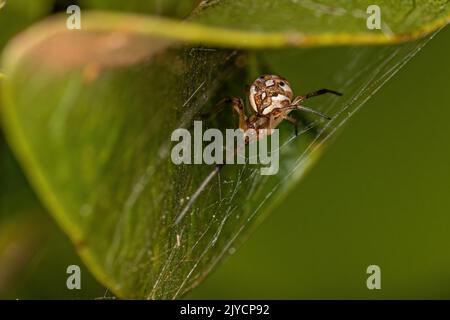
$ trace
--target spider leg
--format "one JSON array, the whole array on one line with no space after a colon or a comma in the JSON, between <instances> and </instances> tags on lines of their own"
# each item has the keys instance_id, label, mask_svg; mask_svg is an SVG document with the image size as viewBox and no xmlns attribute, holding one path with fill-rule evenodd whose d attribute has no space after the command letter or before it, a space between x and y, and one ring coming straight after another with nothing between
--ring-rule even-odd
<instances>
[{"instance_id":1,"label":"spider leg","mask_svg":"<svg viewBox=\"0 0 450 320\"><path fill-rule=\"evenodd\" d=\"M244 104L241 98L233 98L232 103L232 107L235 112L239 115L239 128L246 132L247 129L247 116L245 115L244 108Z\"/></svg>"},{"instance_id":2,"label":"spider leg","mask_svg":"<svg viewBox=\"0 0 450 320\"><path fill-rule=\"evenodd\" d=\"M202 119L206 119L210 118L214 115L221 112L225 106L226 104L231 102L233 98L231 97L226 97L222 99L213 107L213 109L208 112L204 113L201 114Z\"/></svg>"},{"instance_id":3,"label":"spider leg","mask_svg":"<svg viewBox=\"0 0 450 320\"><path fill-rule=\"evenodd\" d=\"M342 93L333 90L327 89L321 89L314 91L306 94L306 95L296 97L293 102L292 104L298 104L310 98L322 95L329 93L339 96L342 96Z\"/></svg>"},{"instance_id":4,"label":"spider leg","mask_svg":"<svg viewBox=\"0 0 450 320\"><path fill-rule=\"evenodd\" d=\"M244 108L244 104L242 99L241 98L231 97L226 97L219 101L211 112L204 114L202 114L202 119L206 119L211 117L213 115L218 113L223 110L223 109L227 104L231 104L232 109L239 115L239 126L244 132L247 128L247 116L245 115Z\"/></svg>"},{"instance_id":5,"label":"spider leg","mask_svg":"<svg viewBox=\"0 0 450 320\"><path fill-rule=\"evenodd\" d=\"M312 113L324 118L328 120L331 120L331 118L319 112L309 108L301 105L301 101L302 102L312 97L319 96L324 94L331 93L340 96L343 94L336 91L328 89L319 89L321 90L314 91L302 96L298 96L293 100L292 104L287 108L292 108L292 110L296 109Z\"/></svg>"},{"instance_id":6,"label":"spider leg","mask_svg":"<svg viewBox=\"0 0 450 320\"><path fill-rule=\"evenodd\" d=\"M299 135L298 134L298 120L286 114L284 114L283 116L282 114L282 119L283 119L289 122L294 126L295 132L295 136Z\"/></svg>"},{"instance_id":7,"label":"spider leg","mask_svg":"<svg viewBox=\"0 0 450 320\"><path fill-rule=\"evenodd\" d=\"M297 105L296 107L295 105L295 109L302 111L304 111L312 113L328 120L331 120L332 118L321 113L317 111L307 107L301 105Z\"/></svg>"},{"instance_id":8,"label":"spider leg","mask_svg":"<svg viewBox=\"0 0 450 320\"><path fill-rule=\"evenodd\" d=\"M319 90L308 93L305 95L305 99L308 99L312 97L318 96L329 93L339 96L342 96L342 93L333 90L327 89L319 89Z\"/></svg>"},{"instance_id":9,"label":"spider leg","mask_svg":"<svg viewBox=\"0 0 450 320\"><path fill-rule=\"evenodd\" d=\"M331 120L332 118L321 113L317 111L307 107L303 106L299 104L301 102L296 102L297 98L296 98L291 105L288 106L280 109L281 111L286 112L288 112L286 114L294 110L297 110L309 112L319 116L328 120Z\"/></svg>"}]
</instances>

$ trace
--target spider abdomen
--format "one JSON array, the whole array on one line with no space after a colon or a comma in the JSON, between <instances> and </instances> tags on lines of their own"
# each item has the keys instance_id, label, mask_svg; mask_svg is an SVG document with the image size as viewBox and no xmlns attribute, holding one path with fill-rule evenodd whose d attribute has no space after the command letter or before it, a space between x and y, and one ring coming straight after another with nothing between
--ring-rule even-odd
<instances>
[{"instance_id":1,"label":"spider abdomen","mask_svg":"<svg viewBox=\"0 0 450 320\"><path fill-rule=\"evenodd\" d=\"M249 100L252 107L257 114L266 115L270 113L275 109L286 107L292 103L293 93L291 88L286 79L276 75L264 75L257 78L250 87Z\"/></svg>"}]
</instances>

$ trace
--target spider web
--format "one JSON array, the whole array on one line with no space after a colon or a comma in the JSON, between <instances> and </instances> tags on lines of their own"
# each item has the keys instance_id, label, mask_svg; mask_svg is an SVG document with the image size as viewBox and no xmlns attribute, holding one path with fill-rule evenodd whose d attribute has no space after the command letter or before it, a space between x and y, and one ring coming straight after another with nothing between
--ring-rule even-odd
<instances>
[{"instance_id":1,"label":"spider web","mask_svg":"<svg viewBox=\"0 0 450 320\"><path fill-rule=\"evenodd\" d=\"M247 164L243 165L227 165L204 189L181 224L167 228L168 241L164 251L158 254L162 264L155 274L156 277L148 292L148 298L177 298L199 284L212 269L226 256L234 253L236 248L256 225L267 215L269 207L292 187L303 175L324 145L332 139L352 116L434 36L434 34L426 38L410 43L395 46L373 47L354 47L337 49L347 62L333 70L332 87L344 92L344 98L326 97L319 103L310 103L317 110L333 117L332 121L327 122L316 118L301 119L303 124L298 136L293 135L293 129L287 125L280 125L280 170L276 176L261 176L257 166ZM186 166L182 181L177 182L183 185L175 195L179 202L178 209L173 213L175 217L198 188L202 181L213 168L210 166ZM193 96L207 92L208 85L206 79L190 91L183 105L196 104L197 100ZM310 54L307 50L293 50L289 55L302 61L303 56ZM273 73L279 73L273 66L258 69L259 73L271 68ZM329 53L325 53L320 57L330 59ZM211 95L206 94L206 99L212 99ZM233 51L229 56L237 55ZM317 79L321 76L319 69ZM319 49L325 52L330 49ZM202 51L213 50L203 48ZM288 75L282 74L288 78L292 82ZM258 73L250 76L256 77Z\"/></svg>"}]
</instances>

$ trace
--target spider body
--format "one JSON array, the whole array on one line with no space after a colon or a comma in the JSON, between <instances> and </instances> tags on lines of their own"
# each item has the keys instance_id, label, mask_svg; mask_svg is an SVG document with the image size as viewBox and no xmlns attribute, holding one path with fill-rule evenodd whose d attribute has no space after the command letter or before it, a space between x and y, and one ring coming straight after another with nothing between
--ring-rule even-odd
<instances>
[{"instance_id":1,"label":"spider body","mask_svg":"<svg viewBox=\"0 0 450 320\"><path fill-rule=\"evenodd\" d=\"M232 108L239 116L239 127L246 135L246 144L251 141L260 139L263 135L271 135L276 127L284 120L288 121L295 126L295 132L297 135L297 120L289 115L293 110L300 110L313 113L329 120L332 119L314 110L301 105L302 102L312 97L330 93L341 96L341 93L327 89L322 89L303 95L294 98L293 92L288 81L280 76L274 75L262 75L255 80L250 87L248 98L254 113L248 118L244 110L244 103L242 99L234 97L224 99L217 105L221 109L225 103L231 103ZM190 209L196 200L209 183L220 171L224 164L217 164L212 171L203 181L197 189L192 195L187 203L175 220L174 225L178 224Z\"/></svg>"},{"instance_id":2,"label":"spider body","mask_svg":"<svg viewBox=\"0 0 450 320\"><path fill-rule=\"evenodd\" d=\"M341 93L327 89L322 89L303 95L294 98L293 91L288 81L284 78L277 75L262 75L255 80L250 87L248 98L254 113L248 118L244 111L244 104L242 99L233 97L225 99L223 102L231 102L232 108L239 116L239 128L245 132L251 129L256 131L256 139L261 138L265 134L270 135L277 126L284 120L294 124L297 135L297 129L298 121L289 115L294 110L300 110L313 113L329 120L330 118L316 111L301 105L302 102L312 97L328 93L338 95L342 95Z\"/></svg>"}]
</instances>

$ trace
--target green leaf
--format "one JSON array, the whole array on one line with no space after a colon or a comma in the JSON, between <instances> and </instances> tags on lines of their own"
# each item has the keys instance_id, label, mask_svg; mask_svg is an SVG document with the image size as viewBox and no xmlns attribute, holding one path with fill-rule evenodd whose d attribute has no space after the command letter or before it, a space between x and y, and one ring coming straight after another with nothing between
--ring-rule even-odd
<instances>
[{"instance_id":1,"label":"green leaf","mask_svg":"<svg viewBox=\"0 0 450 320\"><path fill-rule=\"evenodd\" d=\"M122 34L80 33L67 32L39 40L33 50L22 52L22 44L32 45L28 38L17 39L16 46L8 48L5 58L6 78L4 82L4 127L11 135L12 142L36 190L59 222L73 240L83 258L100 280L122 296L136 297L169 295L161 287L151 293L164 265L168 246L173 246L178 230L168 228L179 204L178 191L183 189L180 171L187 169L173 166L167 155L171 131L189 120L207 99L207 95L219 85L221 78L230 76L226 69L233 65L235 53L226 51L213 52L191 49L172 49L160 55L169 42L163 39L152 39L145 41L139 37ZM178 261L188 254L188 238L183 238L184 249L179 251ZM31 39L36 40L43 29L36 28L37 34L30 33ZM187 272L189 266L185 265L180 271L179 277ZM56 49L61 58L57 60L51 58ZM193 230L183 236L194 236L199 230ZM204 172L208 168L194 168L197 173ZM162 202L161 196L174 194ZM195 90L199 94L189 99ZM25 84L28 90L18 89ZM36 109L28 109L31 102ZM154 59L147 60L153 53Z\"/></svg>"},{"instance_id":2,"label":"green leaf","mask_svg":"<svg viewBox=\"0 0 450 320\"><path fill-rule=\"evenodd\" d=\"M368 0L351 1L343 0L322 0L318 1L304 0L285 0L271 1L249 0L238 1L228 0L202 1L194 13L192 20L206 25L255 33L256 38L261 33L283 36L294 45L306 46L367 43L375 43L398 42L415 39L425 35L448 23L450 19L450 8L445 0L432 1L422 0L380 0L376 1ZM376 5L380 8L381 20L381 30L367 30L368 6Z\"/></svg>"},{"instance_id":3,"label":"green leaf","mask_svg":"<svg viewBox=\"0 0 450 320\"><path fill-rule=\"evenodd\" d=\"M301 0L284 0L263 2L256 0L244 0L240 1L226 0L205 2L197 8L195 20L211 25L236 28L240 30L275 31L287 32L292 31L298 31L310 34L328 32L360 32L366 28L366 20L369 15L366 11L369 6L376 5L380 8L382 23L394 33L409 33L422 28L427 25L434 24L438 20L448 16L449 11L445 0L439 1L380 0L376 1L364 0L355 1L337 0L321 0L317 1ZM217 19L218 15L222 19Z\"/></svg>"},{"instance_id":4,"label":"green leaf","mask_svg":"<svg viewBox=\"0 0 450 320\"><path fill-rule=\"evenodd\" d=\"M80 7L82 10L87 9L95 9L108 10L132 12L146 13L151 14L169 16L174 16L182 18L187 16L192 10L196 1L197 0L186 0L182 1L176 0L148 0L144 1L140 0L114 1L102 0L80 0Z\"/></svg>"},{"instance_id":5,"label":"green leaf","mask_svg":"<svg viewBox=\"0 0 450 320\"><path fill-rule=\"evenodd\" d=\"M345 43L333 36L307 35L292 40L293 33L227 29L128 14L83 12L82 31L67 31L64 19L56 18L36 26L13 41L2 56L6 77L2 84L2 120L9 141L39 196L75 244L81 256L99 280L123 298L177 298L202 281L225 256L234 252L235 248L263 217L263 213L295 185L323 151L324 144L368 98L425 44L428 39L393 47L357 47L330 49L245 52L214 47L258 48ZM170 134L179 127L191 128L194 120L225 96L233 95L242 96L243 87L260 74L265 72L278 73L288 76L297 95L324 86L344 92L344 98L324 97L311 102L315 109L333 116L331 123L301 115L302 130L297 138L288 124L281 124L280 172L273 176L261 176L257 165L227 165L206 187L185 218L177 226L172 223L213 168L206 165L175 166L170 159ZM237 124L228 111L205 123L206 127L232 128ZM384 42L397 40L383 35ZM377 42L376 38L370 38L360 42Z\"/></svg>"}]
</instances>

